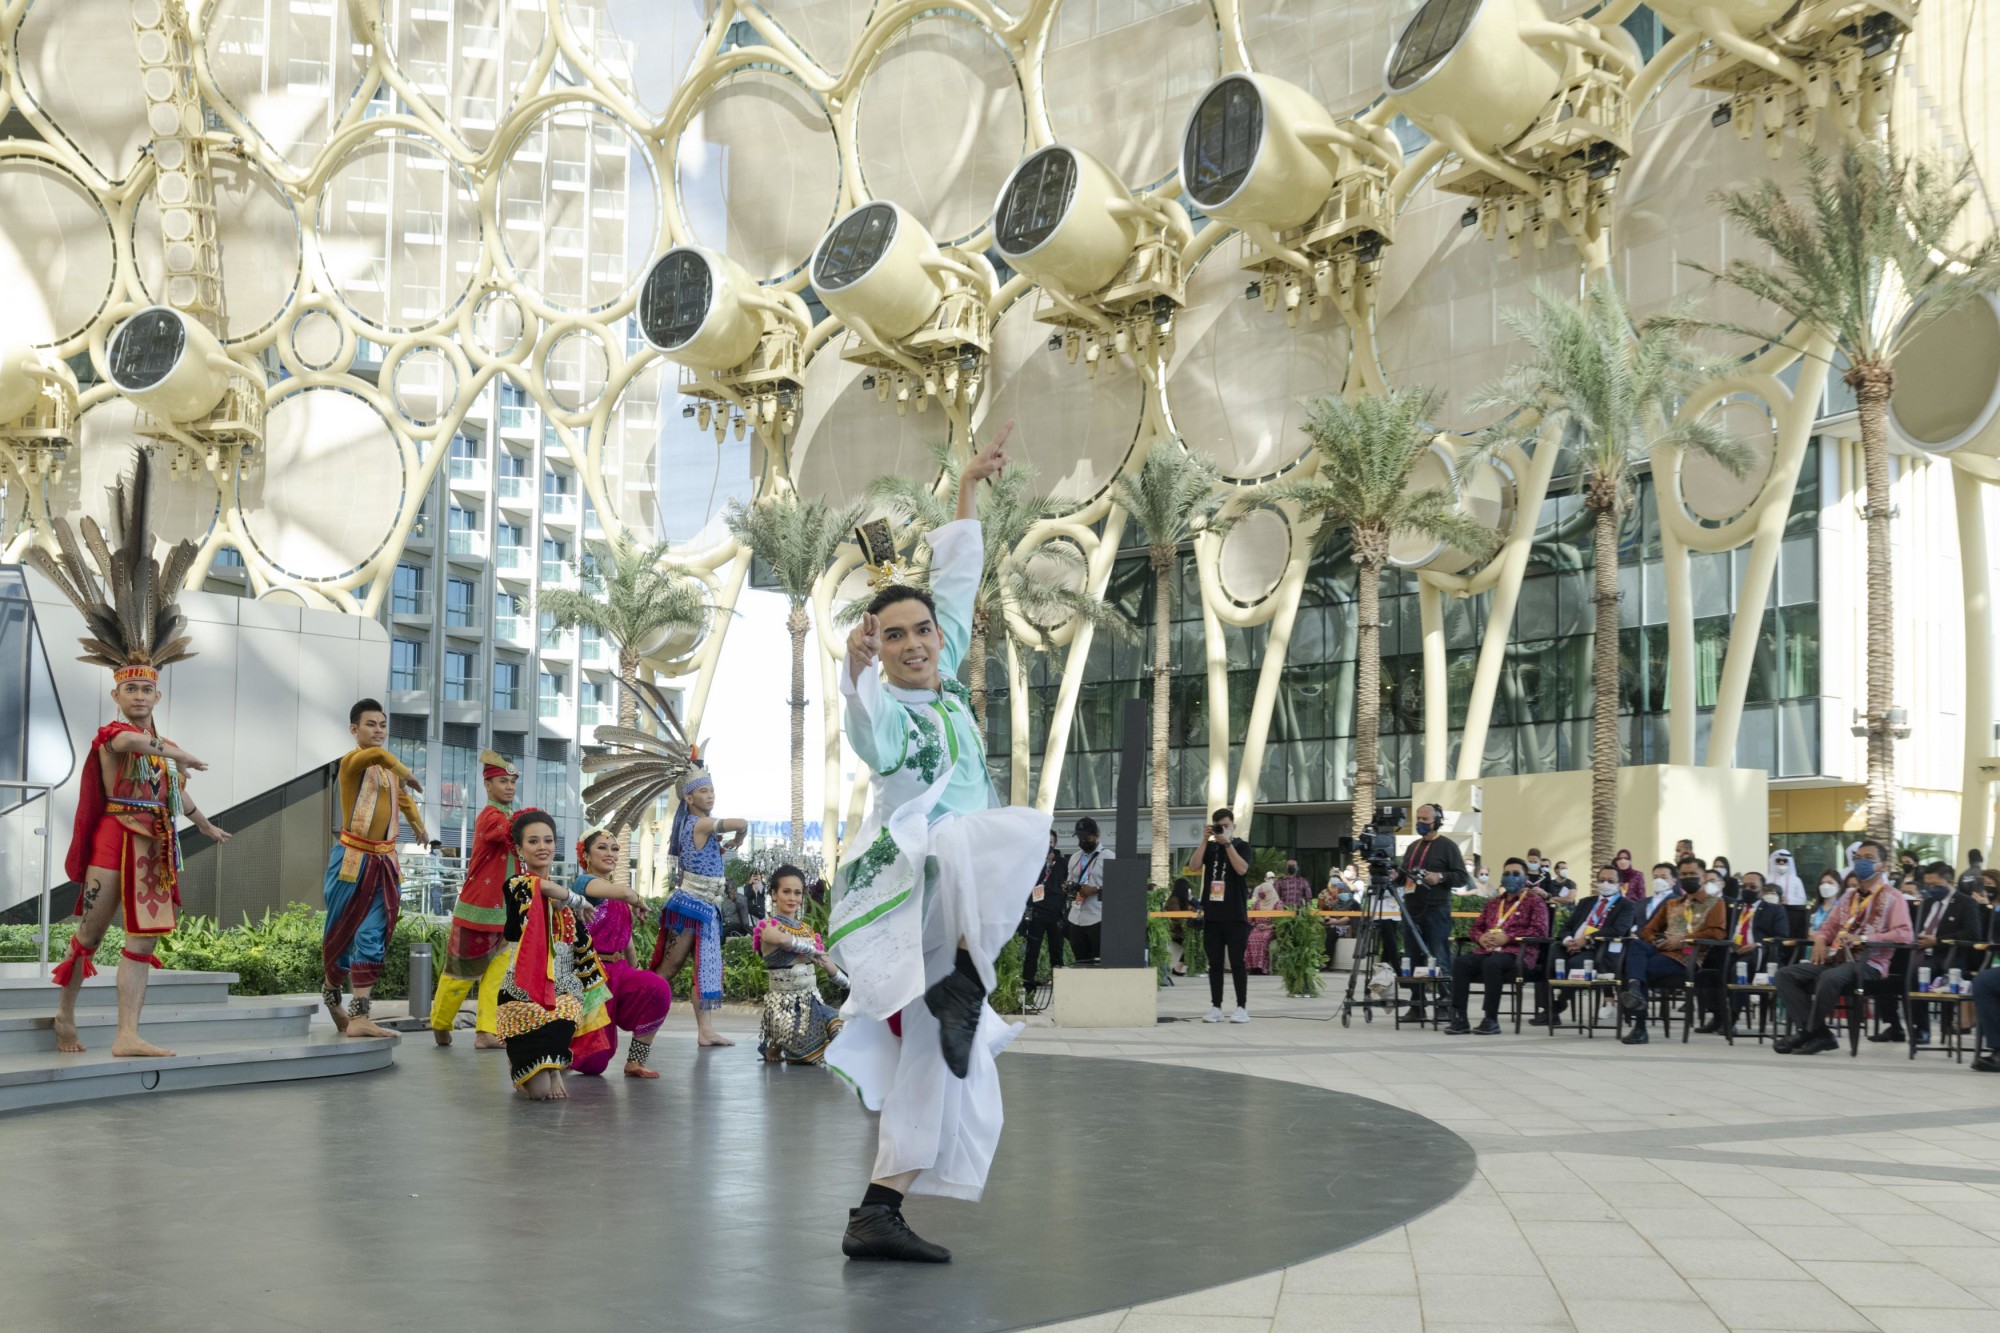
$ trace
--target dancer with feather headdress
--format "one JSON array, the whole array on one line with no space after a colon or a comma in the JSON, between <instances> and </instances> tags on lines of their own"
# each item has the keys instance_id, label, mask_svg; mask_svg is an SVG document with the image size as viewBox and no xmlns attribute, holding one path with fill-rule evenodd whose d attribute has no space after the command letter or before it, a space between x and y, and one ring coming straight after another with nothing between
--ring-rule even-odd
<instances>
[{"instance_id":1,"label":"dancer with feather headdress","mask_svg":"<svg viewBox=\"0 0 2000 1333\"><path fill-rule=\"evenodd\" d=\"M583 771L600 774L583 794L591 823L614 828L627 827L659 797L672 792L679 798L670 829L670 846L679 866L676 886L665 902L650 966L670 983L692 954L696 964L695 1013L700 1047L734 1045L714 1030L710 1014L722 1004L722 907L727 895L723 858L747 837L747 821L715 817L716 791L700 745L687 739L665 694L652 684L629 676L623 682L660 729L660 736L612 725L598 727L594 735L613 752L584 759Z\"/></svg>"},{"instance_id":2,"label":"dancer with feather headdress","mask_svg":"<svg viewBox=\"0 0 2000 1333\"><path fill-rule=\"evenodd\" d=\"M138 1022L159 940L177 925L180 854L176 820L182 814L217 844L230 838L197 809L185 790L186 774L208 766L158 733L152 719L160 698L159 669L193 655L176 597L195 559L197 544L183 540L168 551L163 565L153 558L150 524L150 457L140 449L133 470L112 488L114 548L91 517L82 520L82 545L65 518L52 521L60 556L33 549L26 556L81 612L87 627L80 660L106 666L113 671L112 699L120 718L97 731L79 775L80 793L66 874L82 886L68 955L51 976L62 989L55 1025L58 1051L81 1052L74 1012L81 983L96 971L91 957L120 906L126 939L117 973L118 1016L112 1054L133 1057L173 1055L139 1038Z\"/></svg>"}]
</instances>

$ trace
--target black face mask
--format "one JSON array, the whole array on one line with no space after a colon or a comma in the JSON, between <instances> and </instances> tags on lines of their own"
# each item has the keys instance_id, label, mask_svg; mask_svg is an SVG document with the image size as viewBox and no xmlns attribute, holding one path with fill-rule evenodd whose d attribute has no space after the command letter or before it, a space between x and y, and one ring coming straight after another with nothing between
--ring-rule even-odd
<instances>
[{"instance_id":1,"label":"black face mask","mask_svg":"<svg viewBox=\"0 0 2000 1333\"><path fill-rule=\"evenodd\" d=\"M1683 877L1679 881L1679 887L1682 894L1686 896L1694 896L1700 893L1702 881L1698 878Z\"/></svg>"}]
</instances>

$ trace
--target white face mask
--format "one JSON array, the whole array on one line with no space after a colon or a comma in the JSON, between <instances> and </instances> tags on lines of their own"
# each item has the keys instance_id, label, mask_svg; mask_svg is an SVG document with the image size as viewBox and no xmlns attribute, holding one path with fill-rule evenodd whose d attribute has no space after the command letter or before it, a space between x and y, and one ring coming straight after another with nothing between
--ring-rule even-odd
<instances>
[{"instance_id":1,"label":"white face mask","mask_svg":"<svg viewBox=\"0 0 2000 1333\"><path fill-rule=\"evenodd\" d=\"M1477 874L1478 883L1488 883L1490 878L1489 872L1482 871Z\"/></svg>"},{"instance_id":2,"label":"white face mask","mask_svg":"<svg viewBox=\"0 0 2000 1333\"><path fill-rule=\"evenodd\" d=\"M1540 869L1540 862L1531 859L1526 862L1526 868L1529 874L1537 873Z\"/></svg>"},{"instance_id":3,"label":"white face mask","mask_svg":"<svg viewBox=\"0 0 2000 1333\"><path fill-rule=\"evenodd\" d=\"M1834 884L1822 883L1819 887L1819 895L1824 899L1831 899L1837 896L1840 887Z\"/></svg>"},{"instance_id":4,"label":"white face mask","mask_svg":"<svg viewBox=\"0 0 2000 1333\"><path fill-rule=\"evenodd\" d=\"M1766 891L1762 896L1762 900L1767 903L1779 903L1781 896L1777 891Z\"/></svg>"},{"instance_id":5,"label":"white face mask","mask_svg":"<svg viewBox=\"0 0 2000 1333\"><path fill-rule=\"evenodd\" d=\"M1704 896L1712 897L1716 896L1721 892L1722 886L1718 881L1710 880L1704 882L1702 886L1702 892Z\"/></svg>"},{"instance_id":6,"label":"white face mask","mask_svg":"<svg viewBox=\"0 0 2000 1333\"><path fill-rule=\"evenodd\" d=\"M1609 897L1617 893L1618 886L1616 881L1599 881L1596 886L1596 891L1600 896Z\"/></svg>"},{"instance_id":7,"label":"white face mask","mask_svg":"<svg viewBox=\"0 0 2000 1333\"><path fill-rule=\"evenodd\" d=\"M1673 881L1664 877L1655 877L1652 881L1653 890L1657 894L1669 892L1674 887Z\"/></svg>"}]
</instances>

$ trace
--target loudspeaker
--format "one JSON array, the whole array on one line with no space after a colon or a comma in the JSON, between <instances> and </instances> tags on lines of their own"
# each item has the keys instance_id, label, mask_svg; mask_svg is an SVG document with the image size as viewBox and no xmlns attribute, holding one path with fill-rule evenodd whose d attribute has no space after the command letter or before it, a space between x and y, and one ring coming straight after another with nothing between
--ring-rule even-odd
<instances>
[{"instance_id":1,"label":"loudspeaker","mask_svg":"<svg viewBox=\"0 0 2000 1333\"><path fill-rule=\"evenodd\" d=\"M1138 837L1139 790L1148 730L1147 702L1136 698L1126 700L1122 729L1115 824L1115 857L1104 864L1104 909L1100 966L1134 968L1150 966L1147 950L1149 851L1140 849Z\"/></svg>"}]
</instances>

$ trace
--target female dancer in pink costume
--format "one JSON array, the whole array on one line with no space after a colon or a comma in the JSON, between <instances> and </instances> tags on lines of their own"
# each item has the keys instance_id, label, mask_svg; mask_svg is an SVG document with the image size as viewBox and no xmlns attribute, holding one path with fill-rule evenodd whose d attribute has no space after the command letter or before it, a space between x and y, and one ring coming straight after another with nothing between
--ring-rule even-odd
<instances>
[{"instance_id":1,"label":"female dancer in pink costume","mask_svg":"<svg viewBox=\"0 0 2000 1333\"><path fill-rule=\"evenodd\" d=\"M611 832L588 832L577 846L579 864L584 867L571 890L598 904L588 923L591 940L598 953L612 998L607 1008L613 1035L588 1053L578 1055L571 1068L578 1074L599 1075L609 1066L615 1047L615 1030L622 1028L632 1033L623 1074L628 1078L655 1079L660 1075L647 1067L653 1039L665 1020L671 1005L671 985L663 978L638 966L632 941L634 924L633 907L643 903L637 890L612 881L618 863L619 845Z\"/></svg>"}]
</instances>

